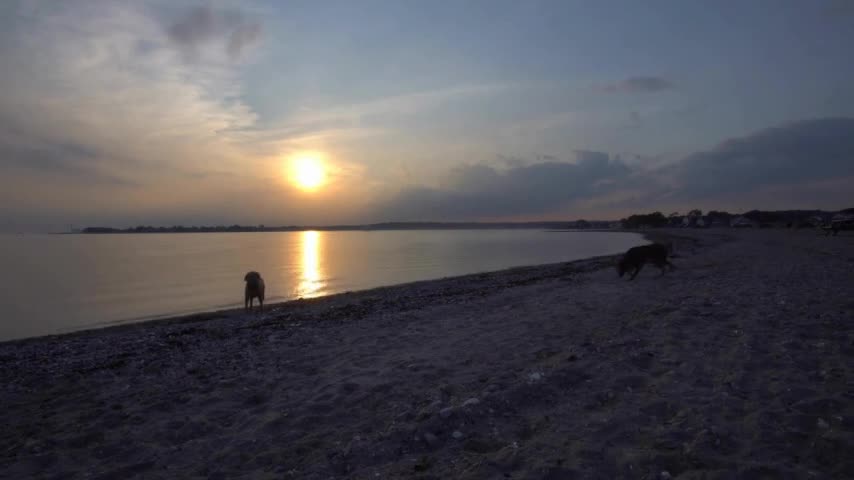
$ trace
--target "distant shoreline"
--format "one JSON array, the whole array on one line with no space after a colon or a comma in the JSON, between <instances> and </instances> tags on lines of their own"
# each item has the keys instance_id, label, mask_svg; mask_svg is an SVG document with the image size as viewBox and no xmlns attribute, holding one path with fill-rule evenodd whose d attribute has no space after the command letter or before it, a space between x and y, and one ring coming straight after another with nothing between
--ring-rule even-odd
<instances>
[{"instance_id":1,"label":"distant shoreline","mask_svg":"<svg viewBox=\"0 0 854 480\"><path fill-rule=\"evenodd\" d=\"M671 214L668 218L660 212L632 215L622 220L589 220L581 219L562 221L500 222L397 221L362 224L267 226L263 224L255 225L218 225L188 226L179 225L165 226L138 225L133 227L121 228L95 226L78 229L71 228L71 232L58 232L54 233L87 234L175 233L270 232L317 231L353 231L491 229L603 230L632 230L646 226L652 228L709 227L716 228L738 226L800 228L825 224L836 216L854 214L854 209L845 209L837 211L811 210L751 211L740 214L710 210L705 217L700 210L695 210L686 215ZM732 223L741 222L737 226Z\"/></svg>"},{"instance_id":2,"label":"distant shoreline","mask_svg":"<svg viewBox=\"0 0 854 480\"><path fill-rule=\"evenodd\" d=\"M233 225L229 226L213 226L185 227L181 226L163 227L140 226L123 229L104 227L88 227L78 231L65 233L76 234L123 234L146 233L230 233L275 232L323 231L383 231L406 230L484 230L507 229L551 229L555 230L576 229L582 230L593 229L608 230L611 222L597 221L588 223L589 227L581 228L575 226L575 222L391 222L361 225L292 226L278 226L274 227Z\"/></svg>"}]
</instances>

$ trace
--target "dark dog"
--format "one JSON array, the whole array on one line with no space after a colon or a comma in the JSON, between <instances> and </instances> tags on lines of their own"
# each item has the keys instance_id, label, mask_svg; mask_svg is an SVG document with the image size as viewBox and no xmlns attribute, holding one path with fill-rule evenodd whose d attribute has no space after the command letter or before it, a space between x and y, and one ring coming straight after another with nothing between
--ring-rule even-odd
<instances>
[{"instance_id":1,"label":"dark dog","mask_svg":"<svg viewBox=\"0 0 854 480\"><path fill-rule=\"evenodd\" d=\"M265 296L265 286L264 281L259 273L254 271L250 271L245 275L244 279L246 283L245 290L245 310L251 309L254 298L258 298L259 302L260 310L263 311L263 304Z\"/></svg>"},{"instance_id":2,"label":"dark dog","mask_svg":"<svg viewBox=\"0 0 854 480\"><path fill-rule=\"evenodd\" d=\"M652 244L630 248L620 261L617 267L619 276L622 277L627 271L634 270L629 279L633 281L646 262L651 262L660 268L663 276L666 266L672 270L676 267L667 260L668 255L672 250L672 244L665 245L659 244Z\"/></svg>"}]
</instances>

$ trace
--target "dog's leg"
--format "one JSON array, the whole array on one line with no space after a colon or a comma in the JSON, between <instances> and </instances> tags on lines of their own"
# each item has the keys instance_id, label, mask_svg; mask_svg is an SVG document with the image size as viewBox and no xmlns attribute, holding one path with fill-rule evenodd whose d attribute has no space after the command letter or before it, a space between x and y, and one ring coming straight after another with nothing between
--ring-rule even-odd
<instances>
[{"instance_id":1,"label":"dog's leg","mask_svg":"<svg viewBox=\"0 0 854 480\"><path fill-rule=\"evenodd\" d=\"M642 265L637 266L635 270L629 279L629 281L634 280L634 279L638 274L642 268L644 264L640 264Z\"/></svg>"},{"instance_id":2,"label":"dog's leg","mask_svg":"<svg viewBox=\"0 0 854 480\"><path fill-rule=\"evenodd\" d=\"M657 267L661 269L661 275L663 275L667 272L665 271L672 270L674 267L666 258L661 260L661 261L657 263Z\"/></svg>"}]
</instances>

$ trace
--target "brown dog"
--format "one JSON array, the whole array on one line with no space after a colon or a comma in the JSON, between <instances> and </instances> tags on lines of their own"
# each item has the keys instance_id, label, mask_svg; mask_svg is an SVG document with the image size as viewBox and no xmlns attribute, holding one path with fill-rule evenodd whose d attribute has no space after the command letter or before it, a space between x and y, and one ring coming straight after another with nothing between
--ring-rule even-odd
<instances>
[{"instance_id":1,"label":"brown dog","mask_svg":"<svg viewBox=\"0 0 854 480\"><path fill-rule=\"evenodd\" d=\"M253 299L258 297L260 309L263 312L263 305L265 294L265 285L264 281L259 273L254 271L250 271L245 275L244 279L246 283L245 290L245 310L249 310L253 305Z\"/></svg>"},{"instance_id":2,"label":"brown dog","mask_svg":"<svg viewBox=\"0 0 854 480\"><path fill-rule=\"evenodd\" d=\"M633 280L642 268L646 262L651 262L660 268L663 276L666 266L672 270L676 267L667 260L668 255L672 249L672 245L651 244L630 248L620 261L617 267L619 277L623 277L626 272L633 270L629 280Z\"/></svg>"}]
</instances>

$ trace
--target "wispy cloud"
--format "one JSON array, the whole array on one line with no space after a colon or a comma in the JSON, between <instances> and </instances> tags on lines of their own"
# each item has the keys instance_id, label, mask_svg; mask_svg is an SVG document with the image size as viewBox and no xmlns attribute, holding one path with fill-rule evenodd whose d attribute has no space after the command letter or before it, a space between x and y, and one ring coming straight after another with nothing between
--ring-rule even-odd
<instances>
[{"instance_id":1,"label":"wispy cloud","mask_svg":"<svg viewBox=\"0 0 854 480\"><path fill-rule=\"evenodd\" d=\"M262 24L256 20L249 20L242 12L235 10L216 10L209 6L199 6L188 9L182 17L167 27L167 31L171 40L177 45L188 59L196 59L203 51L216 48L233 60L238 59L245 50L258 42L262 33Z\"/></svg>"},{"instance_id":2,"label":"wispy cloud","mask_svg":"<svg viewBox=\"0 0 854 480\"><path fill-rule=\"evenodd\" d=\"M674 89L675 85L670 81L664 78L655 76L637 76L628 78L616 83L606 84L597 86L596 89L605 93L625 93L629 94L652 93Z\"/></svg>"},{"instance_id":3,"label":"wispy cloud","mask_svg":"<svg viewBox=\"0 0 854 480\"><path fill-rule=\"evenodd\" d=\"M105 159L97 152L88 147L72 143L61 143L41 140L18 130L0 116L0 169L19 172L24 171L36 174L58 175L67 179L86 182L91 185L131 186L139 185L135 181L112 174L105 166Z\"/></svg>"},{"instance_id":4,"label":"wispy cloud","mask_svg":"<svg viewBox=\"0 0 854 480\"><path fill-rule=\"evenodd\" d=\"M251 22L231 20L232 31L206 30L182 36L186 44L177 44L168 27L175 24L163 13L143 4L120 2L29 2L9 8L13 27L0 32L3 53L0 76L0 188L14 197L6 200L19 207L15 215L25 218L35 210L75 204L74 214L115 211L121 205L124 216L161 207L194 210L223 196L223 192L250 187L249 178L204 175L211 170L228 174L247 172L248 157L234 131L255 125L256 115L241 100L240 63L230 58L227 43L235 43L234 51L244 56L254 43L234 36L234 29ZM203 49L220 46L218 56L204 54L187 63L186 47ZM38 191L51 193L40 198L30 193ZM104 195L110 195L110 206L104 205Z\"/></svg>"},{"instance_id":5,"label":"wispy cloud","mask_svg":"<svg viewBox=\"0 0 854 480\"><path fill-rule=\"evenodd\" d=\"M347 105L316 109L305 109L297 114L295 118L298 122L305 123L332 121L353 121L364 120L383 115L413 115L449 102L463 99L497 94L511 87L499 84L480 84L478 85L467 85L379 98L368 101L355 103Z\"/></svg>"},{"instance_id":6,"label":"wispy cloud","mask_svg":"<svg viewBox=\"0 0 854 480\"><path fill-rule=\"evenodd\" d=\"M262 149L265 144L274 151L285 151L304 148L315 143L332 144L388 134L398 130L400 121L416 117L442 107L478 99L485 99L508 90L511 86L495 84L466 85L378 98L366 101L320 107L301 108L276 124L248 128L236 133L246 143Z\"/></svg>"},{"instance_id":7,"label":"wispy cloud","mask_svg":"<svg viewBox=\"0 0 854 480\"><path fill-rule=\"evenodd\" d=\"M25 10L19 10L20 23L28 28L3 33L5 40L16 47L7 51L0 80L0 110L17 118L16 128L23 132L22 138L37 138L50 145L77 145L98 153L100 158L109 159L111 170L150 177L159 171L166 175L171 168L190 170L213 161L234 162L240 156L227 132L255 124L255 114L238 100L241 87L236 77L236 68L202 58L192 66L184 63L182 49L176 46L159 18L144 7L123 3L72 3L59 5L48 2L52 7L31 16ZM187 34L186 40L196 45L216 32L206 32L204 36ZM152 165L159 165L160 170L151 170Z\"/></svg>"}]
</instances>

